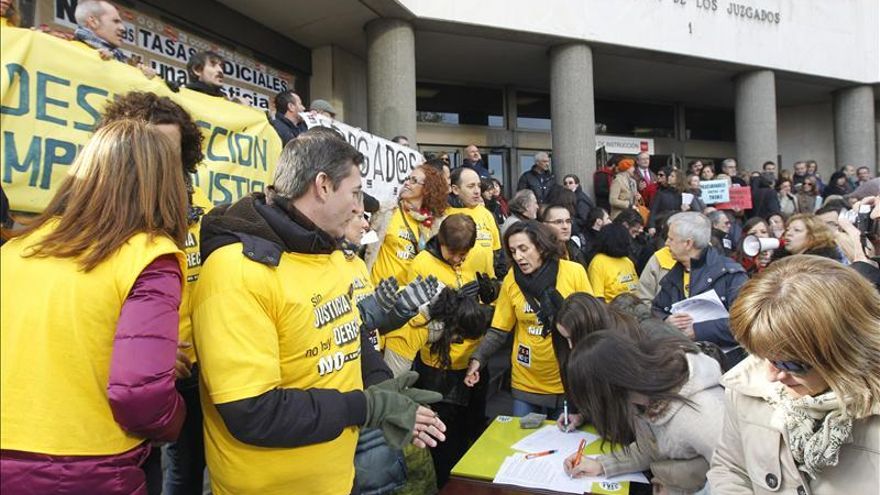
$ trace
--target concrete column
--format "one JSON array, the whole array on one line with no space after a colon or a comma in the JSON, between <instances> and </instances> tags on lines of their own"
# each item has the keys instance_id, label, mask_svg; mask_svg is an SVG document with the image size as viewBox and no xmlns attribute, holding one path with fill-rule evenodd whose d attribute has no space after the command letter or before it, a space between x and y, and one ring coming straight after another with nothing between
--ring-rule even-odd
<instances>
[{"instance_id":1,"label":"concrete column","mask_svg":"<svg viewBox=\"0 0 880 495\"><path fill-rule=\"evenodd\" d=\"M876 141L874 95L872 87L868 85L863 85L838 90L833 95L834 133L834 144L836 164L838 169L844 165L869 166L875 174L878 168Z\"/></svg>"},{"instance_id":2,"label":"concrete column","mask_svg":"<svg viewBox=\"0 0 880 495\"><path fill-rule=\"evenodd\" d=\"M592 175L596 169L595 136L595 117L593 79L593 63L591 47L584 43L570 43L552 47L549 52L551 67L550 79L553 165L556 177L560 184L564 175L571 173L576 174L581 180L582 187L592 195Z\"/></svg>"},{"instance_id":3,"label":"concrete column","mask_svg":"<svg viewBox=\"0 0 880 495\"><path fill-rule=\"evenodd\" d=\"M414 30L409 22L397 19L379 18L366 24L367 51L368 122L370 132L389 139L397 135L405 135L413 144L417 143L416 128L415 53Z\"/></svg>"},{"instance_id":4,"label":"concrete column","mask_svg":"<svg viewBox=\"0 0 880 495\"><path fill-rule=\"evenodd\" d=\"M768 69L739 74L735 79L735 120L737 160L739 170L760 170L765 161L778 161L776 90L774 73Z\"/></svg>"}]
</instances>

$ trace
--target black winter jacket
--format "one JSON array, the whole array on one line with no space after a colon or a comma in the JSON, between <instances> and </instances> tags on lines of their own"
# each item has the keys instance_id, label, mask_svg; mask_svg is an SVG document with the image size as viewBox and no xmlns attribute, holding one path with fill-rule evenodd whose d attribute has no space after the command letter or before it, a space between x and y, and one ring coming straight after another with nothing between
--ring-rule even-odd
<instances>
[{"instance_id":1,"label":"black winter jacket","mask_svg":"<svg viewBox=\"0 0 880 495\"><path fill-rule=\"evenodd\" d=\"M709 247L704 249L699 258L691 260L690 296L694 296L714 289L724 305L729 310L748 278L744 268L738 263L721 255L714 249ZM656 316L663 319L671 315L671 308L674 303L688 298L683 289L683 276L684 268L679 262L670 271L660 282L660 291L653 301L652 309ZM694 324L695 340L712 342L724 348L738 345L730 331L728 317Z\"/></svg>"},{"instance_id":2,"label":"black winter jacket","mask_svg":"<svg viewBox=\"0 0 880 495\"><path fill-rule=\"evenodd\" d=\"M538 172L534 165L532 169L522 174L518 181L517 190L529 189L533 191L539 203L545 203L548 195L555 181L555 177L552 172Z\"/></svg>"}]
</instances>

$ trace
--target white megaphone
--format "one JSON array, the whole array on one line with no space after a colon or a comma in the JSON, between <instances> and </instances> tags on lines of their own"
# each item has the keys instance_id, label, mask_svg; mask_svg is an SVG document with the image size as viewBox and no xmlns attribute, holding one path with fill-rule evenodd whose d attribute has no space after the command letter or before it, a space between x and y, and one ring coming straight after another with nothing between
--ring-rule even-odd
<instances>
[{"instance_id":1,"label":"white megaphone","mask_svg":"<svg viewBox=\"0 0 880 495\"><path fill-rule=\"evenodd\" d=\"M780 245L780 240L772 237L764 238L760 238L754 235L748 235L743 241L743 253L748 256L752 257L758 255L759 253L777 249Z\"/></svg>"}]
</instances>

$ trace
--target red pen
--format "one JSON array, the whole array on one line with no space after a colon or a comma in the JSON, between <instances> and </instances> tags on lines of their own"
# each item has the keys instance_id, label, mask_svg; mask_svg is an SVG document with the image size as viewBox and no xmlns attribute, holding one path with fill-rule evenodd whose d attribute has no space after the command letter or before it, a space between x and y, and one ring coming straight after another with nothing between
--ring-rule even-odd
<instances>
[{"instance_id":1,"label":"red pen","mask_svg":"<svg viewBox=\"0 0 880 495\"><path fill-rule=\"evenodd\" d=\"M553 454L557 452L557 450L549 450L547 451L546 451L535 453L526 454L525 459L531 459Z\"/></svg>"},{"instance_id":2,"label":"red pen","mask_svg":"<svg viewBox=\"0 0 880 495\"><path fill-rule=\"evenodd\" d=\"M581 439L578 449L576 453L576 457L573 463L573 467L577 467L581 461L583 453L583 449L585 448L586 444L586 439Z\"/></svg>"}]
</instances>

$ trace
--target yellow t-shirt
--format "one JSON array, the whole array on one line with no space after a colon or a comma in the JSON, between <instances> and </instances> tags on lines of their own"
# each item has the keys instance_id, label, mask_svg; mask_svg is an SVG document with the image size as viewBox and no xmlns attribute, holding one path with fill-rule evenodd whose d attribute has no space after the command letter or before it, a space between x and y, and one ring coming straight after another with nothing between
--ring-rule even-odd
<instances>
[{"instance_id":1,"label":"yellow t-shirt","mask_svg":"<svg viewBox=\"0 0 880 495\"><path fill-rule=\"evenodd\" d=\"M494 277L492 259L485 250L477 251L472 249L458 270L455 269L443 260L438 259L428 251L423 251L417 255L410 267L407 278L407 284L418 276L426 277L430 275L436 276L439 282L446 286L458 289L465 284L476 280L476 272L486 273ZM418 315L401 328L387 334L384 343L386 348L405 358L412 360L418 351L423 362L427 365L440 368L439 358L430 352L430 346L427 342L428 334L427 321L422 315ZM455 370L466 369L469 358L479 345L480 339L467 339L462 342L450 345L451 369Z\"/></svg>"},{"instance_id":2,"label":"yellow t-shirt","mask_svg":"<svg viewBox=\"0 0 880 495\"><path fill-rule=\"evenodd\" d=\"M363 389L360 361L360 317L352 295L352 268L341 251L325 254L283 253L277 268L251 261L242 255L239 243L217 249L204 263L193 298L194 338L201 366L201 398L204 415L206 459L210 471L213 491L216 495L249 493L270 494L292 493L327 494L349 493L353 486L354 472L353 459L359 428L348 427L336 438L326 442L292 448L265 448L239 442L228 431L214 405L254 397L277 388L325 388L346 392ZM332 468L332 473L321 474L321 467Z\"/></svg>"},{"instance_id":3,"label":"yellow t-shirt","mask_svg":"<svg viewBox=\"0 0 880 495\"><path fill-rule=\"evenodd\" d=\"M348 266L351 270L351 291L355 305L365 298L373 294L375 288L371 281L369 272L363 259L355 255L347 256ZM379 333L377 329L372 329L369 336L370 342L378 352L383 349L384 336Z\"/></svg>"},{"instance_id":4,"label":"yellow t-shirt","mask_svg":"<svg viewBox=\"0 0 880 495\"><path fill-rule=\"evenodd\" d=\"M510 270L503 280L491 327L501 331L515 331L512 354L512 388L526 392L540 394L562 394L563 388L558 365L553 348L551 335L542 338L543 327L514 279L514 271ZM560 260L556 288L563 298L576 292L594 293L583 266L575 262Z\"/></svg>"},{"instance_id":5,"label":"yellow t-shirt","mask_svg":"<svg viewBox=\"0 0 880 495\"><path fill-rule=\"evenodd\" d=\"M138 276L154 259L167 254L176 254L183 272L184 255L170 238L156 236L151 240L147 234L134 235L114 253L89 272L83 272L75 259L51 257L22 257L33 244L53 230L57 224L50 222L27 237L10 240L0 251L0 371L0 418L0 449L62 456L113 455L128 451L146 440L123 430L113 417L107 394L113 343L120 311Z\"/></svg>"},{"instance_id":6,"label":"yellow t-shirt","mask_svg":"<svg viewBox=\"0 0 880 495\"><path fill-rule=\"evenodd\" d=\"M690 291L690 278L691 274L688 270L684 270L683 273L683 288L685 297L689 297Z\"/></svg>"},{"instance_id":7,"label":"yellow t-shirt","mask_svg":"<svg viewBox=\"0 0 880 495\"><path fill-rule=\"evenodd\" d=\"M610 303L615 297L623 293L636 291L638 287L638 276L633 262L627 257L615 258L599 253L594 257L589 266L588 276L596 298L604 298L605 303Z\"/></svg>"},{"instance_id":8,"label":"yellow t-shirt","mask_svg":"<svg viewBox=\"0 0 880 495\"><path fill-rule=\"evenodd\" d=\"M187 266L186 275L186 281L184 285L180 309L179 342L188 342L192 344L191 296L198 278L201 267L200 246L200 238L201 216L199 221L189 227L185 244L185 253ZM206 214L212 207L212 203L200 188L194 187L192 200L195 206L203 208ZM191 362L196 363L195 347L191 346L182 350L189 358Z\"/></svg>"},{"instance_id":9,"label":"yellow t-shirt","mask_svg":"<svg viewBox=\"0 0 880 495\"><path fill-rule=\"evenodd\" d=\"M501 238L499 230L494 217L491 212L482 205L478 205L472 208L447 208L445 214L447 217L454 214L466 214L472 218L476 224L477 230L477 236L476 243L474 250L483 250L488 251L491 255L493 252L502 248Z\"/></svg>"},{"instance_id":10,"label":"yellow t-shirt","mask_svg":"<svg viewBox=\"0 0 880 495\"><path fill-rule=\"evenodd\" d=\"M420 250L420 243L425 243L430 236L430 230L422 225L398 206L392 213L387 226L386 233L372 268L371 277L374 285L389 277L397 279L399 284L403 285L410 264Z\"/></svg>"}]
</instances>

